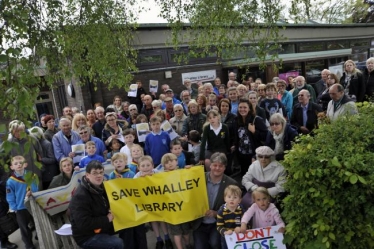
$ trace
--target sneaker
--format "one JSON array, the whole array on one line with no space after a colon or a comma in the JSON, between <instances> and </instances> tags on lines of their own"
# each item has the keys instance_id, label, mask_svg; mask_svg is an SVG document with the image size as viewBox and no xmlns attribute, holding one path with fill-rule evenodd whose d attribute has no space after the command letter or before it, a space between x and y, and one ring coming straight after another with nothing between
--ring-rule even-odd
<instances>
[{"instance_id":1,"label":"sneaker","mask_svg":"<svg viewBox=\"0 0 374 249\"><path fill-rule=\"evenodd\" d=\"M19 247L15 244L8 241L4 243L1 243L1 249L15 249Z\"/></svg>"},{"instance_id":2,"label":"sneaker","mask_svg":"<svg viewBox=\"0 0 374 249\"><path fill-rule=\"evenodd\" d=\"M162 241L157 241L156 244L156 249L163 249L164 247L164 242Z\"/></svg>"},{"instance_id":3,"label":"sneaker","mask_svg":"<svg viewBox=\"0 0 374 249\"><path fill-rule=\"evenodd\" d=\"M165 249L173 249L172 241L170 239L166 239L168 240L165 240Z\"/></svg>"}]
</instances>

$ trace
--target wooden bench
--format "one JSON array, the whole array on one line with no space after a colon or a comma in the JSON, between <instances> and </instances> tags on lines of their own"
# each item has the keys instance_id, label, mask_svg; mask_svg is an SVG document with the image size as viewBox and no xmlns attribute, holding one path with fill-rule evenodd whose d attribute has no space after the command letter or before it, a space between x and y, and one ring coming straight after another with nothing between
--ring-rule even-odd
<instances>
[{"instance_id":1,"label":"wooden bench","mask_svg":"<svg viewBox=\"0 0 374 249\"><path fill-rule=\"evenodd\" d=\"M63 224L68 224L70 222L66 214L56 215L52 217L45 212L37 203L34 198L30 198L29 201L32 216L34 217L34 221L40 249L78 249L80 248L76 243L72 236L61 236L55 233L54 231L59 229Z\"/></svg>"}]
</instances>

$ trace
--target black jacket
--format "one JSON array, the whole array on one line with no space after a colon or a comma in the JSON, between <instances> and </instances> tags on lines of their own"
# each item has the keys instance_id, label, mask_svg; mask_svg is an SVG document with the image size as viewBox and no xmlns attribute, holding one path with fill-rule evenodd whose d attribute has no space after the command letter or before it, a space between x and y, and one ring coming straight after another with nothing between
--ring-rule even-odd
<instances>
[{"instance_id":1,"label":"black jacket","mask_svg":"<svg viewBox=\"0 0 374 249\"><path fill-rule=\"evenodd\" d=\"M374 71L368 72L367 68L366 67L363 76L364 74L364 80L366 88L366 98L369 99L370 97L373 98L374 92Z\"/></svg>"},{"instance_id":2,"label":"black jacket","mask_svg":"<svg viewBox=\"0 0 374 249\"><path fill-rule=\"evenodd\" d=\"M108 198L103 187L100 189L95 188L94 186L87 181L85 176L83 176L81 184L73 195L69 206L71 217L71 221L73 236L78 245L81 245L96 234L95 231L104 234L114 234L113 222L109 222L107 215L110 208Z\"/></svg>"},{"instance_id":3,"label":"black jacket","mask_svg":"<svg viewBox=\"0 0 374 249\"><path fill-rule=\"evenodd\" d=\"M357 102L361 102L364 100L365 92L365 84L363 75L361 73L357 72L351 76L349 88L349 95L355 95L356 97ZM345 88L346 88L348 84L345 81L346 75L345 71L340 79L340 84Z\"/></svg>"},{"instance_id":4,"label":"black jacket","mask_svg":"<svg viewBox=\"0 0 374 249\"><path fill-rule=\"evenodd\" d=\"M307 113L307 117L306 128L310 131L311 131L316 128L318 128L318 116L317 114L323 111L321 106L317 104L310 102L309 103ZM291 118L291 124L296 127L297 131L301 133L300 127L303 126L303 109L300 103L299 103L294 106Z\"/></svg>"},{"instance_id":5,"label":"black jacket","mask_svg":"<svg viewBox=\"0 0 374 249\"><path fill-rule=\"evenodd\" d=\"M235 135L233 135L237 133L235 132L236 122L236 115L230 112L229 112L225 118L225 119L222 123L226 124L228 127L230 135L230 147L234 145L235 139Z\"/></svg>"},{"instance_id":6,"label":"black jacket","mask_svg":"<svg viewBox=\"0 0 374 249\"><path fill-rule=\"evenodd\" d=\"M292 148L292 142L294 142L295 138L298 134L296 130L292 128L289 124L286 124L283 140L284 151L293 149ZM274 150L275 148L275 141L271 132L269 131L267 135L266 141L265 145L269 147ZM284 158L284 153L282 153L276 155L276 159L277 161L285 159Z\"/></svg>"}]
</instances>

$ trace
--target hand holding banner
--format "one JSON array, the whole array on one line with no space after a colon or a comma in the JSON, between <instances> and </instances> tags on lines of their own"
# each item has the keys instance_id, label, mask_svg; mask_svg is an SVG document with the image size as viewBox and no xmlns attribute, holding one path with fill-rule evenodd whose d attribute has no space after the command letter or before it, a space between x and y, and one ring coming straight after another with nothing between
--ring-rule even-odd
<instances>
[{"instance_id":1,"label":"hand holding banner","mask_svg":"<svg viewBox=\"0 0 374 249\"><path fill-rule=\"evenodd\" d=\"M114 227L116 231L152 221L163 221L172 224L178 224L194 220L204 216L205 212L209 209L205 176L204 171L202 167L193 167L190 169L184 169L168 172L158 173L151 176L142 177L134 179L127 179L123 178L106 181L104 183L105 187L110 203L111 211L115 218L113 221Z\"/></svg>"}]
</instances>

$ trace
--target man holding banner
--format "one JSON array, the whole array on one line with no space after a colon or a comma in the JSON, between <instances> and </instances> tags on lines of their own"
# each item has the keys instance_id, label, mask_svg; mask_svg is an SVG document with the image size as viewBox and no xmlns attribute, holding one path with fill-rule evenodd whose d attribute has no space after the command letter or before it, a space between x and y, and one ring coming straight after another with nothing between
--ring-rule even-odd
<instances>
[{"instance_id":1,"label":"man holding banner","mask_svg":"<svg viewBox=\"0 0 374 249\"><path fill-rule=\"evenodd\" d=\"M82 178L81 184L72 197L69 207L71 214L71 220L73 236L78 245L83 248L96 249L123 249L124 245L122 239L113 235L114 233L113 221L114 217L109 208L109 201L103 186L104 174L104 169L101 163L97 161L91 161L86 168L86 174Z\"/></svg>"},{"instance_id":2,"label":"man holding banner","mask_svg":"<svg viewBox=\"0 0 374 249\"><path fill-rule=\"evenodd\" d=\"M195 249L221 249L221 236L217 230L216 219L218 210L224 203L224 191L227 186L232 185L238 185L238 183L233 179L225 175L224 173L227 163L227 159L224 153L217 152L212 155L210 159L211 160L210 171L205 174L206 180L209 204L209 210L206 211L205 216L201 219L197 220L195 226L198 228L194 230L193 235L195 245Z\"/></svg>"}]
</instances>

